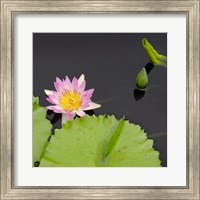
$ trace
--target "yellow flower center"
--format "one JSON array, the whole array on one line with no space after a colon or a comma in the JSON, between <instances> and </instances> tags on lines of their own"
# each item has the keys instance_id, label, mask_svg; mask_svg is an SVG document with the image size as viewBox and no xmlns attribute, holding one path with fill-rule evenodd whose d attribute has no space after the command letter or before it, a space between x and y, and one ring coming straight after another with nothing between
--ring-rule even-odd
<instances>
[{"instance_id":1,"label":"yellow flower center","mask_svg":"<svg viewBox=\"0 0 200 200\"><path fill-rule=\"evenodd\" d=\"M66 93L61 97L60 102L61 107L62 107L66 110L67 110L71 111L76 109L80 107L82 102L82 100L80 94L76 92L68 92Z\"/></svg>"}]
</instances>

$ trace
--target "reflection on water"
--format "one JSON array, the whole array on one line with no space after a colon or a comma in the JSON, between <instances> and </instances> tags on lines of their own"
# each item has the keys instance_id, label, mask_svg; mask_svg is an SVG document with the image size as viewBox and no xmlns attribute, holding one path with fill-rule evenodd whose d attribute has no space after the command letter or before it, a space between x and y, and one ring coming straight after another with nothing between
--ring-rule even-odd
<instances>
[{"instance_id":1,"label":"reflection on water","mask_svg":"<svg viewBox=\"0 0 200 200\"><path fill-rule=\"evenodd\" d=\"M60 113L54 113L52 110L48 110L47 113L47 120L48 118L53 126L51 132L52 130L52 134L54 134L55 129L60 129L61 127L61 120L62 114ZM87 110L89 111L85 111L85 113L91 116L95 114L94 110ZM76 115L76 117L80 117L78 116Z\"/></svg>"},{"instance_id":2,"label":"reflection on water","mask_svg":"<svg viewBox=\"0 0 200 200\"><path fill-rule=\"evenodd\" d=\"M57 128L61 128L61 118L62 114L60 113L55 113L51 110L48 110L47 113L47 120L48 118L53 126L52 130L52 134L54 134L54 130Z\"/></svg>"},{"instance_id":3,"label":"reflection on water","mask_svg":"<svg viewBox=\"0 0 200 200\"><path fill-rule=\"evenodd\" d=\"M121 98L127 95L129 95L129 92L125 92L127 93L121 93L121 94L110 97L103 99L95 101L100 104L113 101L114 100L120 99Z\"/></svg>"},{"instance_id":4,"label":"reflection on water","mask_svg":"<svg viewBox=\"0 0 200 200\"><path fill-rule=\"evenodd\" d=\"M149 61L145 67L147 74L149 74L155 66L153 63L150 62Z\"/></svg>"},{"instance_id":5,"label":"reflection on water","mask_svg":"<svg viewBox=\"0 0 200 200\"><path fill-rule=\"evenodd\" d=\"M85 111L85 113L91 116L95 114L94 110L87 110L89 111Z\"/></svg>"},{"instance_id":6,"label":"reflection on water","mask_svg":"<svg viewBox=\"0 0 200 200\"><path fill-rule=\"evenodd\" d=\"M140 90L136 88L135 88L133 92L133 95L136 101L137 101L143 98L145 94L145 90Z\"/></svg>"},{"instance_id":7,"label":"reflection on water","mask_svg":"<svg viewBox=\"0 0 200 200\"><path fill-rule=\"evenodd\" d=\"M149 136L148 137L152 139L159 137L166 136L167 134L167 132L158 132L160 133L155 133L149 134Z\"/></svg>"}]
</instances>

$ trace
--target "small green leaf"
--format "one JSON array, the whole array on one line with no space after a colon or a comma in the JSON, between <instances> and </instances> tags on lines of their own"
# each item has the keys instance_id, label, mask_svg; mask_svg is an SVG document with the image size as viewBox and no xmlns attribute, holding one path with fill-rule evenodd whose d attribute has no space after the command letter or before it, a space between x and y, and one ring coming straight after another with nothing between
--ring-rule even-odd
<instances>
[{"instance_id":1,"label":"small green leaf","mask_svg":"<svg viewBox=\"0 0 200 200\"><path fill-rule=\"evenodd\" d=\"M147 87L148 83L148 76L145 68L142 68L140 72L138 74L136 78L136 86L140 89L145 89Z\"/></svg>"},{"instance_id":2,"label":"small green leaf","mask_svg":"<svg viewBox=\"0 0 200 200\"><path fill-rule=\"evenodd\" d=\"M161 162L159 159L159 152L153 149L153 140L147 139L146 134L139 125L134 125L123 119L119 121L113 116L105 116L102 115L98 116L85 116L80 118L76 118L63 124L62 129L56 129L55 133L52 137L45 150L40 163L40 167L161 167Z\"/></svg>"},{"instance_id":3,"label":"small green leaf","mask_svg":"<svg viewBox=\"0 0 200 200\"><path fill-rule=\"evenodd\" d=\"M39 105L39 99L38 97L34 97L33 100L33 164L40 161L41 157L46 146L48 142L48 139L51 135L51 130L52 126L49 120L46 119L46 115L47 109Z\"/></svg>"}]
</instances>

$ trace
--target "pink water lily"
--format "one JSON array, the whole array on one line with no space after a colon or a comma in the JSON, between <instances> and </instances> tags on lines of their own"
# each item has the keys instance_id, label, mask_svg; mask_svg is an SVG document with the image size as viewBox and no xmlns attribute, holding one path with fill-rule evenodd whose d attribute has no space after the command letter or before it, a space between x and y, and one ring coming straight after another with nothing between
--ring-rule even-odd
<instances>
[{"instance_id":1,"label":"pink water lily","mask_svg":"<svg viewBox=\"0 0 200 200\"><path fill-rule=\"evenodd\" d=\"M47 109L52 110L56 113L62 113L62 123L66 123L65 122L74 118L76 114L81 117L87 114L84 111L95 109L100 107L102 106L98 104L91 101L91 98L94 91L94 89L85 90L86 85L85 76L82 74L78 80L75 76L71 82L67 75L65 79L66 80L62 80L57 77L55 83L54 81L54 86L56 90L57 91L45 90L46 95L48 96L47 101L48 101L54 105L48 106L47 105Z\"/></svg>"}]
</instances>

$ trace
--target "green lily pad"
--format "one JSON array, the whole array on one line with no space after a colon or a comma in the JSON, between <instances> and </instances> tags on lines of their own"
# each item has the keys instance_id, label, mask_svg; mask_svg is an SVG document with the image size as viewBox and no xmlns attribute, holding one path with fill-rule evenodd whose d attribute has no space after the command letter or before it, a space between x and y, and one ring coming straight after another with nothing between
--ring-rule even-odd
<instances>
[{"instance_id":1,"label":"green lily pad","mask_svg":"<svg viewBox=\"0 0 200 200\"><path fill-rule=\"evenodd\" d=\"M87 116L79 118L66 122L61 129L57 129L48 144L41 159L40 167L161 167L161 162L159 159L159 152L154 150L153 145L153 140L147 139L146 133L142 130L140 126L130 123L122 118L119 122L114 116L105 116L101 115L99 116Z\"/></svg>"},{"instance_id":2,"label":"green lily pad","mask_svg":"<svg viewBox=\"0 0 200 200\"><path fill-rule=\"evenodd\" d=\"M33 166L35 162L39 162L43 153L44 150L48 142L48 139L51 135L51 130L52 126L49 120L46 119L46 115L47 109L39 105L39 99L38 97L34 97L33 100Z\"/></svg>"},{"instance_id":3,"label":"green lily pad","mask_svg":"<svg viewBox=\"0 0 200 200\"><path fill-rule=\"evenodd\" d=\"M33 104L36 104L34 103L39 104L39 97L34 97L33 95Z\"/></svg>"}]
</instances>

